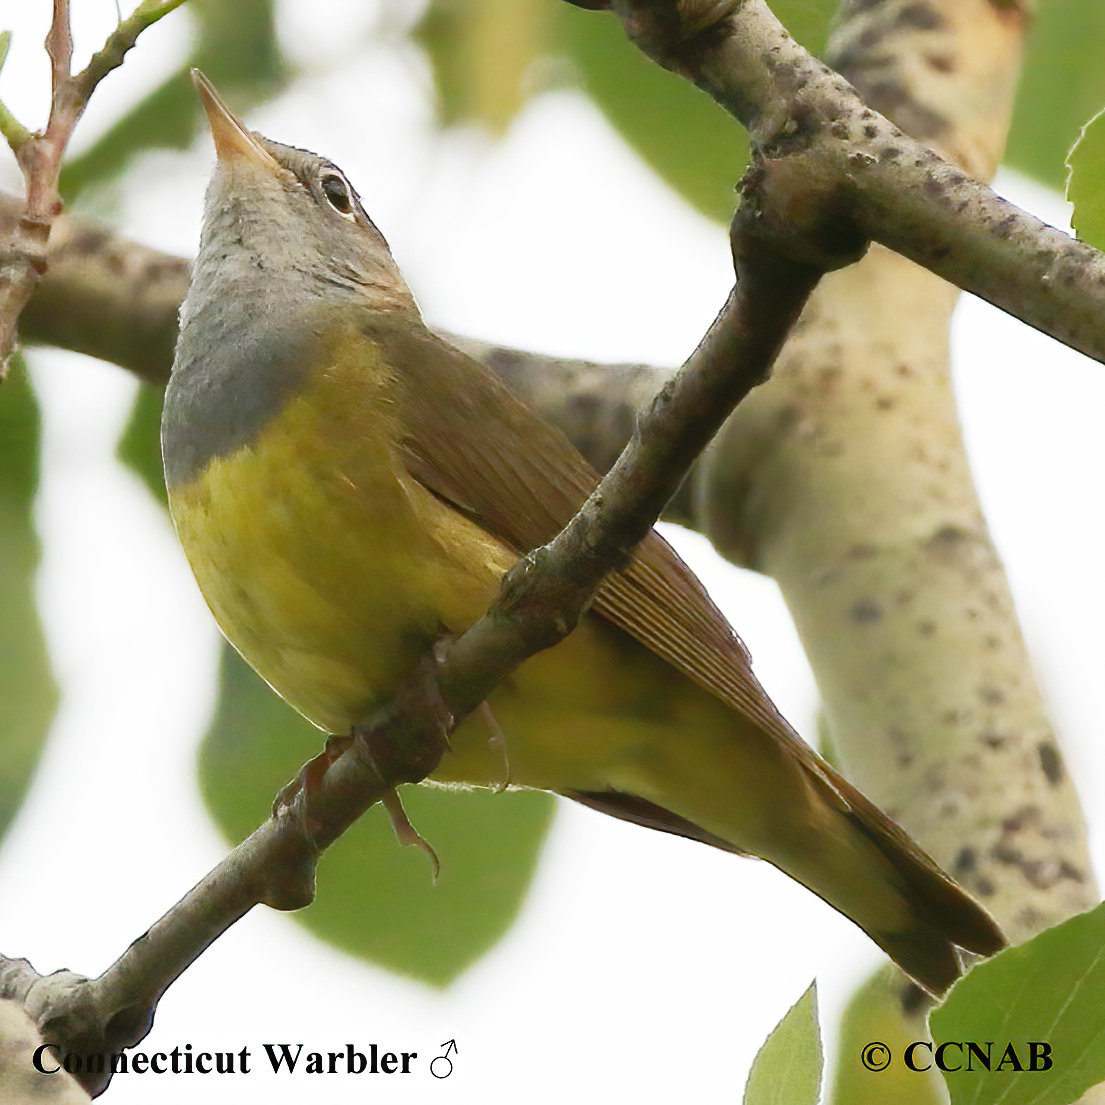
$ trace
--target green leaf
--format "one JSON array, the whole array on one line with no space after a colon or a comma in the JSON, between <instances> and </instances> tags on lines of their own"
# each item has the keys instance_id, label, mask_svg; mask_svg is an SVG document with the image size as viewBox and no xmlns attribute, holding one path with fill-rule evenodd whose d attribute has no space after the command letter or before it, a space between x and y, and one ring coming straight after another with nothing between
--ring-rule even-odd
<instances>
[{"instance_id":1,"label":"green leaf","mask_svg":"<svg viewBox=\"0 0 1105 1105\"><path fill-rule=\"evenodd\" d=\"M154 496L167 508L167 498L161 452L160 435L161 414L164 400L164 389L143 382L139 389L126 427L117 447L117 456L125 465L138 474Z\"/></svg>"},{"instance_id":2,"label":"green leaf","mask_svg":"<svg viewBox=\"0 0 1105 1105\"><path fill-rule=\"evenodd\" d=\"M841 1019L838 1060L830 1101L836 1105L944 1105L948 1095L936 1070L920 1072L908 1070L902 1058L910 1043L929 1039L925 1021L926 1005L917 999L917 989L894 968L887 966L876 972L852 997Z\"/></svg>"},{"instance_id":3,"label":"green leaf","mask_svg":"<svg viewBox=\"0 0 1105 1105\"><path fill-rule=\"evenodd\" d=\"M501 133L512 120L526 98L526 72L546 47L547 21L551 6L546 0L432 0L414 34L427 51L435 78L440 118L445 125L475 120L488 124L494 133Z\"/></svg>"},{"instance_id":4,"label":"green leaf","mask_svg":"<svg viewBox=\"0 0 1105 1105\"><path fill-rule=\"evenodd\" d=\"M235 110L242 111L272 95L286 80L289 73L278 48L273 19L273 0L237 0L232 5L219 0L194 0L187 6L198 16L201 29L196 48L187 66L169 78L113 126L87 152L65 164L61 177L62 194L69 204L90 182L112 179L122 172L141 151L157 148L187 148L198 131L202 114L188 70L193 66L201 68L212 78Z\"/></svg>"},{"instance_id":5,"label":"green leaf","mask_svg":"<svg viewBox=\"0 0 1105 1105\"><path fill-rule=\"evenodd\" d=\"M554 807L553 797L543 793L446 790L422 787L403 787L401 794L412 823L439 853L442 874L434 886L428 857L418 849L399 847L383 809L374 807L327 851L319 865L317 901L295 916L316 935L356 955L394 971L436 985L446 985L498 940L515 918L531 880ZM323 735L288 707L227 646L223 656L219 705L201 753L201 779L208 806L230 840L241 840L267 816L274 795L322 745Z\"/></svg>"},{"instance_id":6,"label":"green leaf","mask_svg":"<svg viewBox=\"0 0 1105 1105\"><path fill-rule=\"evenodd\" d=\"M1083 126L1080 136L1067 157L1068 177L1065 196L1074 206L1073 224L1079 239L1099 249L1105 248L1105 111L1098 113Z\"/></svg>"},{"instance_id":7,"label":"green leaf","mask_svg":"<svg viewBox=\"0 0 1105 1105\"><path fill-rule=\"evenodd\" d=\"M0 834L5 830L18 810L42 749L58 701L35 599L34 580L40 549L31 516L38 480L40 419L21 357L13 358L8 380L0 386L0 613Z\"/></svg>"},{"instance_id":8,"label":"green leaf","mask_svg":"<svg viewBox=\"0 0 1105 1105\"><path fill-rule=\"evenodd\" d=\"M815 980L782 1019L759 1050L750 1072L743 1099L744 1105L814 1105L818 1102L823 1064L823 1057L817 1010L817 991Z\"/></svg>"},{"instance_id":9,"label":"green leaf","mask_svg":"<svg viewBox=\"0 0 1105 1105\"><path fill-rule=\"evenodd\" d=\"M560 48L570 57L584 78L585 88L621 135L671 187L707 216L724 223L729 221L735 205L734 188L748 160L747 133L701 90L657 66L628 41L619 21L605 13L588 12L561 2L557 11ZM601 182L595 182L596 190L601 193Z\"/></svg>"},{"instance_id":10,"label":"green leaf","mask_svg":"<svg viewBox=\"0 0 1105 1105\"><path fill-rule=\"evenodd\" d=\"M835 0L773 0L770 7L775 16L784 24L791 36L811 53L818 57L824 51L829 35L830 25L838 13L839 4Z\"/></svg>"},{"instance_id":11,"label":"green leaf","mask_svg":"<svg viewBox=\"0 0 1105 1105\"><path fill-rule=\"evenodd\" d=\"M627 39L620 21L607 13L586 11L561 2L557 7L557 47L570 58L583 76L585 87L629 144L682 196L709 217L728 224L735 205L734 189L748 161L748 137L742 126L701 90L650 61ZM771 7L798 41L815 53L823 49L836 0L782 0Z\"/></svg>"},{"instance_id":12,"label":"green leaf","mask_svg":"<svg viewBox=\"0 0 1105 1105\"><path fill-rule=\"evenodd\" d=\"M1105 1080L1105 904L1048 929L1026 942L977 965L954 987L945 1003L931 1014L930 1021L934 1041L975 1041L983 1046L992 1041L990 1072L980 1068L978 1058L962 1062L963 1070L945 1075L955 1105L1069 1105L1091 1086ZM1048 1070L1043 1049L1036 1049L1036 1069L1032 1069L1033 1043L1048 1047L1053 1065ZM952 1051L952 1064L959 1062L959 1051ZM1005 1050L1011 1044L1016 1060Z\"/></svg>"},{"instance_id":13,"label":"green leaf","mask_svg":"<svg viewBox=\"0 0 1105 1105\"><path fill-rule=\"evenodd\" d=\"M1064 159L1085 121L1105 103L1105 67L1101 61L1105 48L1105 5L1099 0L1039 0L1026 42L1026 55L1005 159L1006 163L1056 188L1062 188L1066 177Z\"/></svg>"}]
</instances>

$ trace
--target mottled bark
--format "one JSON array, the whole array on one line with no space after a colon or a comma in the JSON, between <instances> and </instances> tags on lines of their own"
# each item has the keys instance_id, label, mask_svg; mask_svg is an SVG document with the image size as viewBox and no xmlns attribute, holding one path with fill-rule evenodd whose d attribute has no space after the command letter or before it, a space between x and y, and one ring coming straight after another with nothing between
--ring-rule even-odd
<instances>
[{"instance_id":1,"label":"mottled bark","mask_svg":"<svg viewBox=\"0 0 1105 1105\"><path fill-rule=\"evenodd\" d=\"M742 404L702 462L694 496L699 522L726 556L778 580L816 675L834 751L846 773L991 909L1015 942L1097 902L1080 806L1034 676L1000 559L991 541L968 466L949 374L948 324L959 292L933 274L878 245L860 262L821 281L771 380ZM884 4L846 3L829 56L876 106L974 175L989 179L999 159L1009 119L1021 45L1022 19L987 0L889 0ZM923 1015L904 989L901 1030L916 1039L924 1030ZM842 1056L837 1093L864 1085L855 1055ZM917 1101L938 1099L939 1092L916 1084Z\"/></svg>"}]
</instances>

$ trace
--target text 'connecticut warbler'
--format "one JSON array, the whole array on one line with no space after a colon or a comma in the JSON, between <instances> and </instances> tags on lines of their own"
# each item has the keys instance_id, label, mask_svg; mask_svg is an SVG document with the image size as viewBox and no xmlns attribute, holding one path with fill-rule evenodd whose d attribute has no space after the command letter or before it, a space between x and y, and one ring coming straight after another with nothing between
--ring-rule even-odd
<instances>
[{"instance_id":1,"label":"text 'connecticut warbler'","mask_svg":"<svg viewBox=\"0 0 1105 1105\"><path fill-rule=\"evenodd\" d=\"M227 110L206 78L196 77L218 152L162 422L164 461L173 520L204 595L227 638L270 685L304 716L328 733L344 734L386 700L443 633L461 634L497 595L500 578L520 555L553 539L599 479L563 435L546 424L483 367L428 330L384 240L341 171L324 158L248 133ZM690 571L658 535L651 533L627 569L609 579L577 630L557 647L532 657L488 701L506 738L511 783L567 795L607 812L771 862L850 917L908 973L937 994L960 972L954 946L989 955L1004 944L994 921L893 823L798 739L758 684L741 643ZM461 724L434 778L497 787L505 773L503 754L490 746L485 724Z\"/></svg>"}]
</instances>

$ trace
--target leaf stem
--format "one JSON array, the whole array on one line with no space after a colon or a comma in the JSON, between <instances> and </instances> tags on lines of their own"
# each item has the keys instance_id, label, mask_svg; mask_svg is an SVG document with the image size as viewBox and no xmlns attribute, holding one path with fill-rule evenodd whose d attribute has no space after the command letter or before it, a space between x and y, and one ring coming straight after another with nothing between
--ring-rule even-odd
<instances>
[{"instance_id":1,"label":"leaf stem","mask_svg":"<svg viewBox=\"0 0 1105 1105\"><path fill-rule=\"evenodd\" d=\"M31 132L16 119L4 102L0 99L0 132L8 143L11 149L18 155L18 150L32 138ZM0 31L0 72L2 72L11 44L11 30Z\"/></svg>"}]
</instances>

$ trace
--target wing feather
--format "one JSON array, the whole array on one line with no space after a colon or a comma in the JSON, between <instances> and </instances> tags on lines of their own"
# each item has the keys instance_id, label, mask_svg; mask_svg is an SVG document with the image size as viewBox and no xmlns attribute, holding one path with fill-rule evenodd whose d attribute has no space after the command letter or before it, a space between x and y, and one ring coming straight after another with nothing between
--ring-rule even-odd
<instances>
[{"instance_id":1,"label":"wing feather","mask_svg":"<svg viewBox=\"0 0 1105 1105\"><path fill-rule=\"evenodd\" d=\"M369 331L394 369L400 406L399 421L408 434L402 443L402 461L416 480L521 554L549 542L571 519L601 479L563 434L535 417L530 409L482 366L424 328L396 327L374 318ZM803 753L809 751L786 723L752 673L748 651L695 576L667 542L653 530L641 543L630 566L606 580L595 599L594 609L706 689Z\"/></svg>"},{"instance_id":2,"label":"wing feather","mask_svg":"<svg viewBox=\"0 0 1105 1105\"><path fill-rule=\"evenodd\" d=\"M908 944L914 937L868 931L917 977L927 978L935 993L948 985L959 971L945 937L979 954L991 954L1005 943L999 928L901 828L819 757L790 727L754 676L746 648L688 567L654 530L640 544L628 568L607 578L596 597L594 609L720 700L747 717L802 768L813 787L882 852L903 877L905 893L938 933L916 936L925 946ZM380 346L394 371L399 420L409 436L401 443L402 459L413 477L521 555L549 541L569 522L600 479L562 433L541 420L485 368L426 329L371 316L364 329ZM571 797L619 817L736 851L740 850L675 813L635 796L612 791L575 793Z\"/></svg>"}]
</instances>

